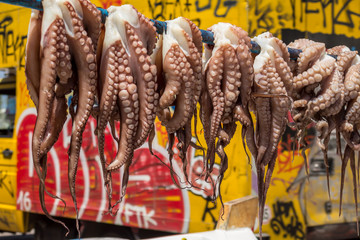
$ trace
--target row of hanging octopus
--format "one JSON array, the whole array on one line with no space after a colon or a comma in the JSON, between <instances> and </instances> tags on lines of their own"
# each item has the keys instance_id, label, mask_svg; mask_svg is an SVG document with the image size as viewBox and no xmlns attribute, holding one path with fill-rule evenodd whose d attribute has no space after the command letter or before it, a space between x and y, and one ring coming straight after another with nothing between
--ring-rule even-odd
<instances>
[{"instance_id":1,"label":"row of hanging octopus","mask_svg":"<svg viewBox=\"0 0 360 240\"><path fill-rule=\"evenodd\" d=\"M35 169L40 179L40 198L43 211L50 217L44 205L44 192L53 197L58 197L46 191L45 185L47 154L56 141L62 129L68 113L72 116L72 131L69 151L68 178L72 197L77 211L75 188L75 180L83 132L89 116L93 115L97 120L96 132L100 157L111 210L111 173L124 166L121 196L125 195L134 150L138 148L148 139L151 152L151 142L155 135L154 124L156 116L166 128L169 140L168 148L170 163L173 155L172 149L177 137L179 154L183 162L184 173L186 178L187 151L190 146L203 150L206 180L212 174L216 154L221 158L220 172L216 185L220 186L227 164L228 159L224 150L234 135L239 122L242 126L241 134L243 142L255 160L258 180L260 232L262 223L265 200L277 156L277 147L288 121L289 110L293 119L292 126L297 128L298 138L303 142L306 125L315 122L318 133L318 141L324 153L325 163L328 167L326 154L331 132L335 129L339 140L341 134L347 143L343 156L339 145L338 150L342 158L342 187L344 180L345 168L349 159L354 178L355 199L357 203L355 160L354 152L360 150L360 136L358 132L360 113L360 56L343 45L326 50L324 44L305 39L296 40L287 46L268 32L252 38L262 49L257 55L251 53L251 40L246 31L229 23L218 23L207 29L214 34L213 44L203 44L200 30L194 23L183 17L168 21L166 29L162 35L158 35L152 22L130 5L109 8L106 23L102 24L100 11L88 0L43 0L43 11L33 11L30 22L26 54L26 73L28 90L37 110L37 116L32 143L32 150ZM104 132L108 123L111 127L113 138L118 142L118 151L114 160L105 159ZM207 148L200 146L199 141L193 139L192 120L196 120L198 114L201 120ZM288 47L302 50L297 59L290 59ZM67 96L71 92L73 96L70 106L67 105ZM117 134L115 126L118 120L121 128ZM200 110L196 110L199 102ZM217 195L221 196L219 188Z\"/></svg>"}]
</instances>

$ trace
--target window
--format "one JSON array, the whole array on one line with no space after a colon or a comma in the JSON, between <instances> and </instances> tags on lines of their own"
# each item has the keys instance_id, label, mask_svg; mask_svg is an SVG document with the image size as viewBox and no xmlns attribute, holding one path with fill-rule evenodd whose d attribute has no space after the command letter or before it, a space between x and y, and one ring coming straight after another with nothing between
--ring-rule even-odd
<instances>
[{"instance_id":1,"label":"window","mask_svg":"<svg viewBox=\"0 0 360 240\"><path fill-rule=\"evenodd\" d=\"M16 86L15 82L16 76L16 70L13 68L9 68L5 69L0 69L0 137L12 137L14 128L15 121L16 105Z\"/></svg>"}]
</instances>

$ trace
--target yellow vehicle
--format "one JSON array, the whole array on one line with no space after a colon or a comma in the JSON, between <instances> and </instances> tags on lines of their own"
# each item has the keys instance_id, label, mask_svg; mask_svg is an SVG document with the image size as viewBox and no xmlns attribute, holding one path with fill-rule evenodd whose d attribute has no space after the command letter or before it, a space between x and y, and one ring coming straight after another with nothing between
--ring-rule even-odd
<instances>
[{"instance_id":1,"label":"yellow vehicle","mask_svg":"<svg viewBox=\"0 0 360 240\"><path fill-rule=\"evenodd\" d=\"M128 226L142 234L145 229L178 233L205 231L213 229L219 216L221 205L212 203L213 186L202 179L200 175L203 168L202 152L191 150L188 171L189 178L195 187L187 189L175 188L168 169L148 152L147 143L135 152L127 194L114 216L104 214L106 210L106 195L101 174L97 145L97 139L94 134L96 119L90 118L85 131L77 177L77 192L79 215L85 232L94 232L98 234L116 226ZM24 72L27 31L31 10L0 3L0 231L25 232L35 226L37 236L45 238L53 229L62 229L45 218L39 202L38 189L39 180L32 166L31 140L36 117L36 111L27 91ZM336 45L343 44L356 48L360 45L353 40L359 36L359 21L354 20L359 14L350 9L360 9L360 3L356 1L329 2L326 6L320 1L310 1L228 0L205 1L195 0L150 0L146 1L92 0L97 6L105 8L114 5L130 3L149 18L163 20L184 16L195 22L200 28L205 29L218 22L229 22L242 27L252 36L257 35L264 31L270 31L288 42L299 37L309 36L330 45L334 40ZM351 184L345 184L342 216L338 217L339 197L340 160L333 151L329 153L331 159L331 201L328 197L325 170L321 155L314 144L309 154L310 160L310 176L306 178L303 158L297 152L293 161L291 137L295 134L288 128L278 149L278 160L268 194L265 210L263 232L269 234L271 239L316 239L325 228L327 232L342 232L341 237L348 238L356 235L354 206ZM67 152L71 130L71 122L68 118L58 141L48 154L48 173L46 184L48 190L64 199L67 203L66 209L57 199L46 198L46 205L49 212L71 225L75 216L74 208L68 188L67 171ZM225 175L221 190L224 202L245 196L257 194L255 164L249 165L241 141L239 126L233 141L226 149L229 159L229 167ZM167 136L163 127L156 121L156 137L152 146L157 154L164 162L168 162L167 148ZM108 128L106 138L108 156L113 156L117 151ZM120 174L114 174L114 199L119 198L120 186ZM310 127L307 141L312 144L316 134ZM175 153L175 168L181 169L181 161ZM214 170L215 179L218 173L219 165ZM346 183L352 183L351 179L346 179Z\"/></svg>"}]
</instances>

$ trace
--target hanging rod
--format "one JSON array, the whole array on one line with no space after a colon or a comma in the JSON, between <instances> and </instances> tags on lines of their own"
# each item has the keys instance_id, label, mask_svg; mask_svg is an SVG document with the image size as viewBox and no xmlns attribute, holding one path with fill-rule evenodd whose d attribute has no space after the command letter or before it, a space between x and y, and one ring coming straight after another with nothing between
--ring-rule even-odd
<instances>
[{"instance_id":1,"label":"hanging rod","mask_svg":"<svg viewBox=\"0 0 360 240\"><path fill-rule=\"evenodd\" d=\"M29 8L42 11L43 10L42 1L40 0L0 0L0 2L23 7ZM214 44L214 37L212 32L200 29L202 37L202 41L207 44L212 45ZM157 20L152 20L151 18L151 20L156 28L157 29L157 33L162 34L166 29L166 22ZM291 48L287 48L291 59L297 59L302 50L298 49ZM255 41L251 41L252 46L251 51L252 53L259 54L261 50L261 48ZM105 9L99 7L97 8L101 11L102 17L102 22L104 23L106 18L108 15L108 11Z\"/></svg>"}]
</instances>

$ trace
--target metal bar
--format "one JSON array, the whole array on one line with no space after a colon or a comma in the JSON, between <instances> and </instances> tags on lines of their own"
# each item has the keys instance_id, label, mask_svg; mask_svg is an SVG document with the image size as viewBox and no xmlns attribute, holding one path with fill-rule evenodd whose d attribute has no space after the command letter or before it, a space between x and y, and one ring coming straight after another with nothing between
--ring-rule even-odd
<instances>
[{"instance_id":1,"label":"metal bar","mask_svg":"<svg viewBox=\"0 0 360 240\"><path fill-rule=\"evenodd\" d=\"M43 9L41 0L0 0L0 2L23 7L34 9L42 11ZM212 32L204 30L200 30L202 35L202 41L207 44L212 45L214 44L214 37ZM161 34L165 31L166 31L166 22L155 20L151 20L156 28L158 33ZM288 48L288 50L290 54L290 58L293 59L297 59L297 58L302 51L299 49ZM261 48L255 41L251 41L252 47L251 52L256 54L260 54ZM105 22L105 20L108 15L108 11L105 9L99 7L97 8L101 11L102 17L102 21Z\"/></svg>"}]
</instances>

